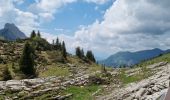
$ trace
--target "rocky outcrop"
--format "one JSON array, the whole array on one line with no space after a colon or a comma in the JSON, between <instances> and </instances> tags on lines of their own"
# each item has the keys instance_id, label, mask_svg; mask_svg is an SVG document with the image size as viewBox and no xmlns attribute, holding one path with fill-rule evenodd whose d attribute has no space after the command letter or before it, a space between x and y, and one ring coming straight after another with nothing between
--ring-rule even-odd
<instances>
[{"instance_id":1,"label":"rocky outcrop","mask_svg":"<svg viewBox=\"0 0 170 100\"><path fill-rule=\"evenodd\" d=\"M24 99L32 99L36 97L40 96L49 92L60 91L60 90L64 90L69 86L83 86L88 84L89 82L88 77L89 79L89 76L100 72L96 72L94 73L88 74L78 77L70 79L71 78L61 77L57 77L53 76L45 78L28 79L18 80L0 81L0 88L1 94L5 94L6 90L7 91L10 91L12 93L18 92L18 95L14 95L16 96L11 98L16 98L20 96L20 94L23 94L23 90L27 95L28 96L24 96ZM68 98L73 95L71 94L61 95L59 94L52 97L50 98L53 100L65 100L63 99ZM3 96L6 97L5 95Z\"/></svg>"},{"instance_id":2,"label":"rocky outcrop","mask_svg":"<svg viewBox=\"0 0 170 100\"><path fill-rule=\"evenodd\" d=\"M165 63L167 62L162 62L147 67L152 67L155 71L157 68L157 73L156 73L152 76L139 82L129 84L124 87L115 89L111 94L101 97L97 98L100 100L157 100L158 98L162 98L163 94L165 96L166 93L168 89L169 85L170 68L170 64Z\"/></svg>"}]
</instances>

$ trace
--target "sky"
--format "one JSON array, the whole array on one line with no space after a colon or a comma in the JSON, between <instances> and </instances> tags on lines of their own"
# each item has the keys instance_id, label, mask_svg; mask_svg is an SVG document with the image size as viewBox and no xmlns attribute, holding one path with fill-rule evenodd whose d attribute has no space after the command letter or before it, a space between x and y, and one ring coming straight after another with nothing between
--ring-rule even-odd
<instances>
[{"instance_id":1,"label":"sky","mask_svg":"<svg viewBox=\"0 0 170 100\"><path fill-rule=\"evenodd\" d=\"M157 48L164 49L170 49L170 5L170 0L0 0L0 28L3 28L5 23L13 23L17 25L28 37L32 30L40 30L43 37L47 39L50 42L58 37L66 42L67 51L74 54L75 50L75 47L79 46L85 50L92 50L98 59L103 59L114 53L122 51L136 51Z\"/></svg>"}]
</instances>

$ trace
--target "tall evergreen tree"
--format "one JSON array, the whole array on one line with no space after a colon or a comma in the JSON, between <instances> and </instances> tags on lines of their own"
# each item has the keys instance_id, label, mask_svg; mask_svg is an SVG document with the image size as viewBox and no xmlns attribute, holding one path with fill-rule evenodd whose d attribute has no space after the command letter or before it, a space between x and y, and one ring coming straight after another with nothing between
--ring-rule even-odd
<instances>
[{"instance_id":1,"label":"tall evergreen tree","mask_svg":"<svg viewBox=\"0 0 170 100\"><path fill-rule=\"evenodd\" d=\"M88 50L86 54L86 56L90 61L95 62L96 62L95 58L91 50Z\"/></svg>"},{"instance_id":2,"label":"tall evergreen tree","mask_svg":"<svg viewBox=\"0 0 170 100\"><path fill-rule=\"evenodd\" d=\"M83 59L84 55L84 51L85 50L81 49L81 56Z\"/></svg>"},{"instance_id":3,"label":"tall evergreen tree","mask_svg":"<svg viewBox=\"0 0 170 100\"><path fill-rule=\"evenodd\" d=\"M58 49L61 50L62 50L62 46L61 42L59 42Z\"/></svg>"},{"instance_id":4,"label":"tall evergreen tree","mask_svg":"<svg viewBox=\"0 0 170 100\"><path fill-rule=\"evenodd\" d=\"M59 44L59 38L57 36L56 42L56 46L60 45Z\"/></svg>"},{"instance_id":5,"label":"tall evergreen tree","mask_svg":"<svg viewBox=\"0 0 170 100\"><path fill-rule=\"evenodd\" d=\"M34 30L33 30L31 34L30 38L32 38L36 37L36 34Z\"/></svg>"},{"instance_id":6,"label":"tall evergreen tree","mask_svg":"<svg viewBox=\"0 0 170 100\"><path fill-rule=\"evenodd\" d=\"M20 69L25 75L30 76L35 76L34 61L33 53L34 53L33 49L29 43L27 42L26 42L24 47L22 55L19 63Z\"/></svg>"},{"instance_id":7,"label":"tall evergreen tree","mask_svg":"<svg viewBox=\"0 0 170 100\"><path fill-rule=\"evenodd\" d=\"M39 32L38 30L37 36L41 38L40 30Z\"/></svg>"},{"instance_id":8,"label":"tall evergreen tree","mask_svg":"<svg viewBox=\"0 0 170 100\"><path fill-rule=\"evenodd\" d=\"M52 45L55 45L54 40L52 41Z\"/></svg>"},{"instance_id":9,"label":"tall evergreen tree","mask_svg":"<svg viewBox=\"0 0 170 100\"><path fill-rule=\"evenodd\" d=\"M79 56L77 57L82 58L81 54L81 50L80 47L77 47L76 50L76 56Z\"/></svg>"},{"instance_id":10,"label":"tall evergreen tree","mask_svg":"<svg viewBox=\"0 0 170 100\"><path fill-rule=\"evenodd\" d=\"M55 45L55 47L58 51L59 50L61 46L61 44L58 37L57 37Z\"/></svg>"},{"instance_id":11,"label":"tall evergreen tree","mask_svg":"<svg viewBox=\"0 0 170 100\"><path fill-rule=\"evenodd\" d=\"M65 59L67 56L66 47L65 46L65 42L63 40L62 45L62 54Z\"/></svg>"}]
</instances>

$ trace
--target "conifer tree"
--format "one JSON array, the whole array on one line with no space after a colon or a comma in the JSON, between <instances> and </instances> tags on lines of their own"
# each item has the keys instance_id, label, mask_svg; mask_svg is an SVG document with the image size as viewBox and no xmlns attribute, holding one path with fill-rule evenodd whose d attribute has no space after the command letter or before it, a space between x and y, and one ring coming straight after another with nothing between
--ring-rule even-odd
<instances>
[{"instance_id":1,"label":"conifer tree","mask_svg":"<svg viewBox=\"0 0 170 100\"><path fill-rule=\"evenodd\" d=\"M54 40L52 41L52 45L55 45Z\"/></svg>"},{"instance_id":2,"label":"conifer tree","mask_svg":"<svg viewBox=\"0 0 170 100\"><path fill-rule=\"evenodd\" d=\"M83 59L84 55L84 51L85 50L81 49L81 56Z\"/></svg>"},{"instance_id":3,"label":"conifer tree","mask_svg":"<svg viewBox=\"0 0 170 100\"><path fill-rule=\"evenodd\" d=\"M62 46L61 42L59 42L58 49L61 50L62 50Z\"/></svg>"},{"instance_id":4,"label":"conifer tree","mask_svg":"<svg viewBox=\"0 0 170 100\"><path fill-rule=\"evenodd\" d=\"M77 47L76 50L76 56L79 56L77 57L82 58L81 53L80 47Z\"/></svg>"},{"instance_id":5,"label":"conifer tree","mask_svg":"<svg viewBox=\"0 0 170 100\"><path fill-rule=\"evenodd\" d=\"M39 32L38 30L37 36L41 38L40 30Z\"/></svg>"},{"instance_id":6,"label":"conifer tree","mask_svg":"<svg viewBox=\"0 0 170 100\"><path fill-rule=\"evenodd\" d=\"M57 37L55 45L55 47L58 51L60 48L61 44L58 37Z\"/></svg>"},{"instance_id":7,"label":"conifer tree","mask_svg":"<svg viewBox=\"0 0 170 100\"><path fill-rule=\"evenodd\" d=\"M95 62L96 62L95 58L91 50L88 50L86 54L86 56L90 61Z\"/></svg>"},{"instance_id":8,"label":"conifer tree","mask_svg":"<svg viewBox=\"0 0 170 100\"><path fill-rule=\"evenodd\" d=\"M57 36L56 42L56 46L59 46L59 38Z\"/></svg>"},{"instance_id":9,"label":"conifer tree","mask_svg":"<svg viewBox=\"0 0 170 100\"><path fill-rule=\"evenodd\" d=\"M31 34L30 38L32 38L36 37L36 34L34 30L33 30Z\"/></svg>"},{"instance_id":10,"label":"conifer tree","mask_svg":"<svg viewBox=\"0 0 170 100\"><path fill-rule=\"evenodd\" d=\"M65 59L67 56L66 47L65 46L65 42L63 40L62 45L62 54Z\"/></svg>"},{"instance_id":11,"label":"conifer tree","mask_svg":"<svg viewBox=\"0 0 170 100\"><path fill-rule=\"evenodd\" d=\"M33 49L29 43L27 42L26 42L24 47L22 55L19 63L20 69L25 75L30 76L35 76L34 61L33 53L34 53Z\"/></svg>"}]
</instances>

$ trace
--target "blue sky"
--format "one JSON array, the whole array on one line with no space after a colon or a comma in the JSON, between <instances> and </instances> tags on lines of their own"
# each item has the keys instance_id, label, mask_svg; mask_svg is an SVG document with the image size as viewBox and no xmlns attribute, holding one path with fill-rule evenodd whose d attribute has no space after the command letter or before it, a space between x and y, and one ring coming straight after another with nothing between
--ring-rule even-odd
<instances>
[{"instance_id":1,"label":"blue sky","mask_svg":"<svg viewBox=\"0 0 170 100\"><path fill-rule=\"evenodd\" d=\"M17 25L28 37L32 30L40 30L43 37L47 39L50 42L58 37L66 42L68 52L73 53L73 55L75 51L75 47L79 46L87 50L92 50L97 58L105 58L114 53L121 51L136 51L157 48L166 49L170 48L170 10L170 1L166 0L162 1L163 0L1 0L0 7L0 28L4 28L3 27L5 23L13 23Z\"/></svg>"},{"instance_id":2,"label":"blue sky","mask_svg":"<svg viewBox=\"0 0 170 100\"><path fill-rule=\"evenodd\" d=\"M58 9L58 10L54 15L55 18L52 20L41 24L40 28L43 28L44 31L53 34L59 34L63 33L71 36L75 34L73 33L81 27L79 26L84 26L89 25L96 21L97 20L102 21L103 19L104 12L113 4L113 0L109 0L103 4L97 4L92 2L88 2L82 1L79 0L79 1L71 3L68 5L63 6ZM27 11L29 6L36 2L33 0L25 0L22 4L18 4L17 3L16 8L20 9L24 11Z\"/></svg>"},{"instance_id":3,"label":"blue sky","mask_svg":"<svg viewBox=\"0 0 170 100\"><path fill-rule=\"evenodd\" d=\"M103 15L106 9L108 9L110 5L111 7L111 2L109 2L103 5L99 5L92 3L81 2L77 2L63 7L55 14L55 18L54 21L48 23L47 28L49 29L48 31L55 29L55 32L60 34L60 31L57 31L57 29L62 29L66 31L65 35L66 34L70 35L74 35L74 32L79 29L79 27L82 25L86 25L84 26L91 24L96 20L101 20L103 19Z\"/></svg>"}]
</instances>

